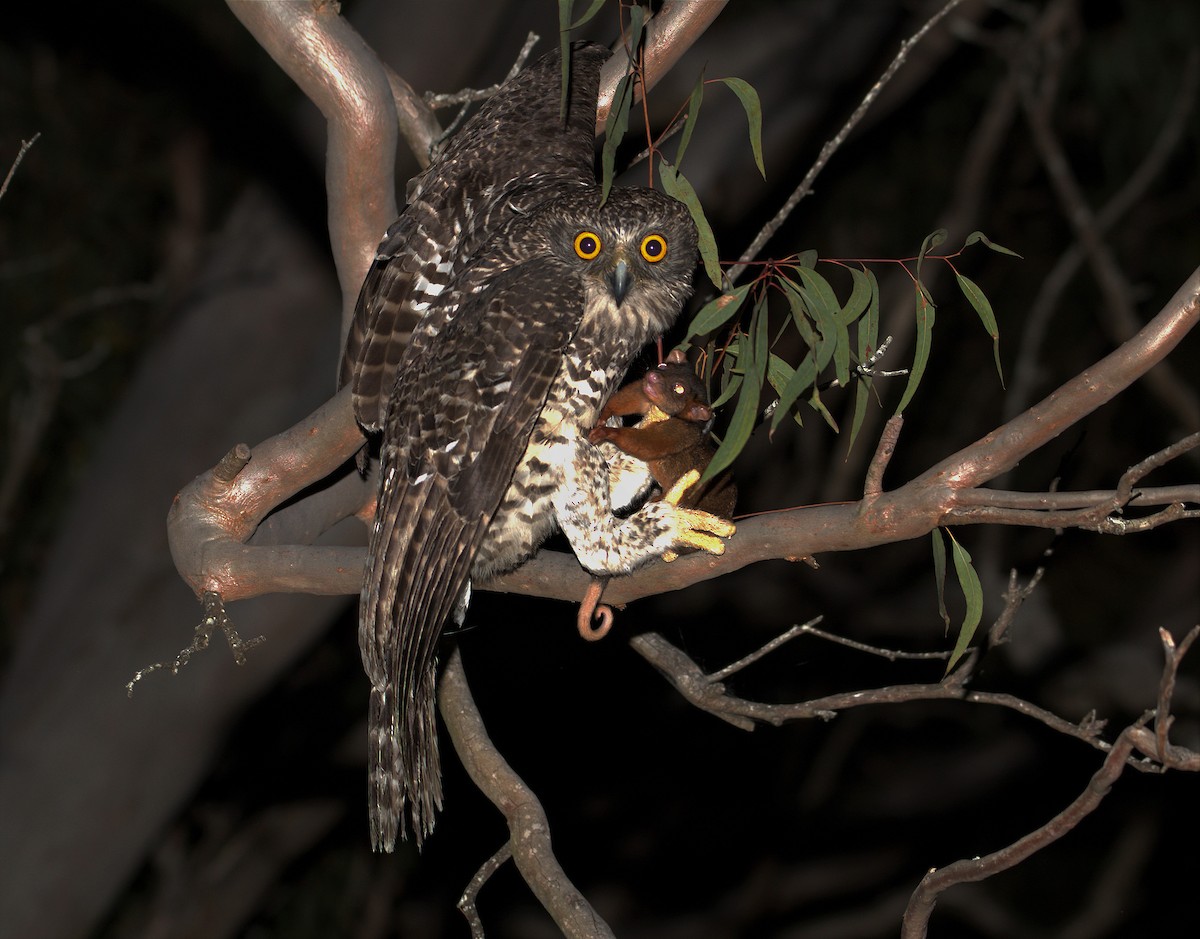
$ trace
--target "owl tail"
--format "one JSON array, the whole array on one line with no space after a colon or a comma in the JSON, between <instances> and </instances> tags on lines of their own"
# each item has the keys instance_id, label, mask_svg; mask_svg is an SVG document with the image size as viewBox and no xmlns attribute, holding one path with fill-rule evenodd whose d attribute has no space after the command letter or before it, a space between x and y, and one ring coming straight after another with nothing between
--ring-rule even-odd
<instances>
[{"instance_id":1,"label":"owl tail","mask_svg":"<svg viewBox=\"0 0 1200 939\"><path fill-rule=\"evenodd\" d=\"M372 688L369 709L369 738L368 799L372 845L375 851L393 852L397 837L407 838L406 808L410 817L414 839L419 849L433 828L436 814L442 806L440 759L438 749L434 688L435 666L432 662L404 707L397 707L387 689Z\"/></svg>"}]
</instances>

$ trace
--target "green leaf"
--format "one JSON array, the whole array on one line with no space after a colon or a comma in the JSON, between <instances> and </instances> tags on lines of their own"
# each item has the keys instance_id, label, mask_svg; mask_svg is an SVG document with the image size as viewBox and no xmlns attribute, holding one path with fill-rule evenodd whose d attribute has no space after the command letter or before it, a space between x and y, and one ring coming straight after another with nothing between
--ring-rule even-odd
<instances>
[{"instance_id":1,"label":"green leaf","mask_svg":"<svg viewBox=\"0 0 1200 939\"><path fill-rule=\"evenodd\" d=\"M966 613L946 670L947 675L968 648L982 617L983 603L982 589L979 577L972 564L970 555L951 535L952 553L956 574L966 602Z\"/></svg>"},{"instance_id":2,"label":"green leaf","mask_svg":"<svg viewBox=\"0 0 1200 939\"><path fill-rule=\"evenodd\" d=\"M681 134L680 141L676 152L675 165L680 167L685 152L690 141L697 121L703 97L704 77L702 72L691 94L688 105L688 111Z\"/></svg>"},{"instance_id":3,"label":"green leaf","mask_svg":"<svg viewBox=\"0 0 1200 939\"><path fill-rule=\"evenodd\" d=\"M848 334L844 329L840 329L837 320L838 304L836 298L827 282L813 271L801 267L799 272L806 285L802 287L792 285L800 294L809 313L815 321L820 337L815 346L815 363L819 372L824 370L837 351L839 332L845 333L847 376L848 382Z\"/></svg>"},{"instance_id":4,"label":"green leaf","mask_svg":"<svg viewBox=\"0 0 1200 939\"><path fill-rule=\"evenodd\" d=\"M921 279L921 270L922 264L925 258L930 251L944 243L947 237L948 233L946 229L938 229L926 236L923 242L917 258L916 276L919 283Z\"/></svg>"},{"instance_id":5,"label":"green leaf","mask_svg":"<svg viewBox=\"0 0 1200 939\"><path fill-rule=\"evenodd\" d=\"M964 243L964 248L976 243L980 242L993 251L1015 257L1019 258L1023 257L1012 250L993 242L985 235L980 231L975 231L968 235Z\"/></svg>"},{"instance_id":6,"label":"green leaf","mask_svg":"<svg viewBox=\"0 0 1200 939\"><path fill-rule=\"evenodd\" d=\"M744 447L757 422L759 400L761 391L762 373L766 364L753 361L755 342L747 337L742 336L739 350L739 364L743 370L744 377L734 410L723 440L701 477L699 485L713 478L729 466Z\"/></svg>"},{"instance_id":7,"label":"green leaf","mask_svg":"<svg viewBox=\"0 0 1200 939\"><path fill-rule=\"evenodd\" d=\"M789 304L793 320L802 339L810 350L817 346L817 339L812 327L805 305L805 301L794 282L782 278L785 296Z\"/></svg>"},{"instance_id":8,"label":"green leaf","mask_svg":"<svg viewBox=\"0 0 1200 939\"><path fill-rule=\"evenodd\" d=\"M704 335L720 327L735 315L741 307L752 285L747 283L717 297L705 304L697 313L689 325L688 330L684 338L685 342L696 336Z\"/></svg>"},{"instance_id":9,"label":"green leaf","mask_svg":"<svg viewBox=\"0 0 1200 939\"><path fill-rule=\"evenodd\" d=\"M755 89L746 81L736 78L723 78L722 82L735 93L741 102L747 117L750 142L755 161L761 175L766 177L762 151L762 111L759 97Z\"/></svg>"},{"instance_id":10,"label":"green leaf","mask_svg":"<svg viewBox=\"0 0 1200 939\"><path fill-rule=\"evenodd\" d=\"M794 256L794 266L804 267L814 269L819 257L819 252L815 249L807 249Z\"/></svg>"},{"instance_id":11,"label":"green leaf","mask_svg":"<svg viewBox=\"0 0 1200 939\"><path fill-rule=\"evenodd\" d=\"M561 83L559 120L565 122L566 118L569 83L569 55L570 37L569 33L571 28L568 24L572 13L573 0L559 0L558 7L560 59L561 65Z\"/></svg>"},{"instance_id":12,"label":"green leaf","mask_svg":"<svg viewBox=\"0 0 1200 939\"><path fill-rule=\"evenodd\" d=\"M946 552L943 533L938 527L932 530L932 541L935 582L939 613L944 622L947 632L950 626L950 619L945 602L945 594Z\"/></svg>"},{"instance_id":13,"label":"green leaf","mask_svg":"<svg viewBox=\"0 0 1200 939\"><path fill-rule=\"evenodd\" d=\"M768 357L767 380L777 395L780 395L795 373L794 369L781 357L772 352Z\"/></svg>"},{"instance_id":14,"label":"green leaf","mask_svg":"<svg viewBox=\"0 0 1200 939\"><path fill-rule=\"evenodd\" d=\"M814 385L818 372L815 364L814 351L809 351L779 393L779 399L768 434L773 435L784 418L789 413L800 396ZM797 415L797 421L801 423Z\"/></svg>"},{"instance_id":15,"label":"green leaf","mask_svg":"<svg viewBox=\"0 0 1200 939\"><path fill-rule=\"evenodd\" d=\"M809 401L810 406L820 414L835 433L840 433L839 427L836 421L821 400L818 386L814 386Z\"/></svg>"},{"instance_id":16,"label":"green leaf","mask_svg":"<svg viewBox=\"0 0 1200 939\"><path fill-rule=\"evenodd\" d=\"M754 345L753 355L761 385L765 375L768 362L768 332L769 322L767 302L768 293L764 290L760 295L754 307L751 324L751 333L753 337Z\"/></svg>"},{"instance_id":17,"label":"green leaf","mask_svg":"<svg viewBox=\"0 0 1200 939\"><path fill-rule=\"evenodd\" d=\"M964 295L978 314L985 329L992 338L994 355L997 372L1003 388L1004 380L1000 358L998 325L990 302L982 291L975 283L965 276L955 271L957 282Z\"/></svg>"},{"instance_id":18,"label":"green leaf","mask_svg":"<svg viewBox=\"0 0 1200 939\"><path fill-rule=\"evenodd\" d=\"M865 272L856 268L851 268L850 272L853 280L853 286L851 294L845 305L841 309L838 315L839 320L847 326L857 321L862 314L867 311L872 298L871 284Z\"/></svg>"},{"instance_id":19,"label":"green leaf","mask_svg":"<svg viewBox=\"0 0 1200 939\"><path fill-rule=\"evenodd\" d=\"M743 381L743 376L731 370L726 370L725 375L726 379L725 386L717 398L711 402L711 407L716 410L732 399L740 387Z\"/></svg>"},{"instance_id":20,"label":"green leaf","mask_svg":"<svg viewBox=\"0 0 1200 939\"><path fill-rule=\"evenodd\" d=\"M859 291L859 280L866 284L868 299L866 315L859 318L857 326L857 356L860 363L868 359L877 347L879 320L879 306L878 285L873 273L852 268L855 284L854 291ZM854 408L847 450L852 449L864 420L873 380L868 376L863 376L856 382Z\"/></svg>"},{"instance_id":21,"label":"green leaf","mask_svg":"<svg viewBox=\"0 0 1200 939\"><path fill-rule=\"evenodd\" d=\"M578 28L592 20L599 11L605 4L608 0L594 0L582 16L565 29L573 30ZM570 8L574 5L572 0L560 0L560 25L563 18L561 12L562 7L565 5L567 9L567 15L569 16Z\"/></svg>"},{"instance_id":22,"label":"green leaf","mask_svg":"<svg viewBox=\"0 0 1200 939\"><path fill-rule=\"evenodd\" d=\"M715 239L695 190L687 180L675 167L663 160L659 165L660 177L664 190L671 196L686 205L697 228L699 239L699 251L708 277L717 289L722 289L723 283Z\"/></svg>"},{"instance_id":23,"label":"green leaf","mask_svg":"<svg viewBox=\"0 0 1200 939\"><path fill-rule=\"evenodd\" d=\"M833 342L833 357L835 368L835 376L842 387L849 385L849 370L850 354L848 330L841 316L841 307L832 288L826 279L814 270L802 267L797 271L810 298L815 298L817 302L818 316L818 325L825 337ZM827 318L829 325L828 332L822 324L823 318Z\"/></svg>"},{"instance_id":24,"label":"green leaf","mask_svg":"<svg viewBox=\"0 0 1200 939\"><path fill-rule=\"evenodd\" d=\"M916 291L916 339L913 363L903 395L895 413L900 415L915 393L927 364L931 347L936 308L928 298L927 293L918 285Z\"/></svg>"}]
</instances>

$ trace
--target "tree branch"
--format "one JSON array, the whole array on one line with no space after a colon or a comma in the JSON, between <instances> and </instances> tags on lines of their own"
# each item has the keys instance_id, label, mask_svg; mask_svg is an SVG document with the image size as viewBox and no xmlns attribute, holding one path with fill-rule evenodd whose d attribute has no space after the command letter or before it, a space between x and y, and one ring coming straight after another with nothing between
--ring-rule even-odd
<instances>
[{"instance_id":1,"label":"tree branch","mask_svg":"<svg viewBox=\"0 0 1200 939\"><path fill-rule=\"evenodd\" d=\"M924 877L912 896L904 915L902 939L923 939L927 934L928 922L938 898L946 889L957 884L980 881L1015 866L1071 831L1099 806L1128 765L1137 765L1130 757L1136 748L1165 767L1200 771L1200 755L1169 746L1165 733L1171 722L1169 710L1176 672L1180 661L1200 631L1196 625L1177 649L1169 634L1163 631L1162 636L1166 659L1162 675L1158 708L1123 730L1085 789L1068 807L1044 825L1008 846L986 856L957 861L941 869L933 869ZM1156 729L1153 734L1144 727L1151 714L1155 715Z\"/></svg>"},{"instance_id":2,"label":"tree branch","mask_svg":"<svg viewBox=\"0 0 1200 939\"><path fill-rule=\"evenodd\" d=\"M613 936L612 931L563 872L553 852L548 821L538 798L512 769L490 740L467 684L458 649L451 654L440 680L438 692L439 706L457 753L473 782L503 814L509 826L512 857L523 878L565 935L571 939L605 939Z\"/></svg>"},{"instance_id":3,"label":"tree branch","mask_svg":"<svg viewBox=\"0 0 1200 939\"><path fill-rule=\"evenodd\" d=\"M699 3L689 0L666 0L647 25L644 44L644 79L646 89L652 89L675 65L682 56L703 34L724 8L728 0L709 0ZM628 69L628 61L622 53L613 57L605 66L601 73L596 130L598 136L604 130L617 85ZM643 89L640 82L635 90L635 100L640 100Z\"/></svg>"},{"instance_id":4,"label":"tree branch","mask_svg":"<svg viewBox=\"0 0 1200 939\"><path fill-rule=\"evenodd\" d=\"M382 234L398 214L393 181L398 119L391 85L375 53L338 13L336 4L314 3L310 0L273 0L270 4L253 0L227 0L228 6L285 73L289 75L326 118L328 130L326 178L330 240L342 293L342 335L347 331L360 288Z\"/></svg>"}]
</instances>

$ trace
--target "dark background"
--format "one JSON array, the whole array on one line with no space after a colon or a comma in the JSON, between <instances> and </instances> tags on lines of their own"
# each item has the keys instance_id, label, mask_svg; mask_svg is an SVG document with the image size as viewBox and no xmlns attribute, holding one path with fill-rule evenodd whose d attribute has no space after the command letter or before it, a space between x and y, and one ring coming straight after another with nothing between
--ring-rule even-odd
<instances>
[{"instance_id":1,"label":"dark background","mask_svg":"<svg viewBox=\"0 0 1200 939\"><path fill-rule=\"evenodd\" d=\"M177 676L150 675L128 702L123 683L186 644L199 611L169 564L163 521L172 493L242 439L252 444L300 419L333 391L338 303L325 226L321 119L222 4L133 2L69 12L30 4L8 14L0 40L0 171L40 132L0 203L0 390L5 402L0 514L0 934L18 936L466 936L454 904L467 880L506 837L501 818L472 787L445 744L447 806L425 851L378 858L367 851L362 742L366 695L350 598L273 597L231 607L243 635L269 637L238 670L220 641ZM627 608L604 643L580 643L567 604L478 593L459 645L492 739L545 803L562 865L619 935L667 937L866 937L895 935L906 899L926 869L997 849L1042 824L1084 789L1102 754L1014 713L953 702L872 708L747 734L688 707L621 638L653 628L715 670L817 613L830 631L879 645L920 651L946 648L926 541L822 558L820 571L776 561ZM1069 282L1038 346L1021 346L1046 278L1073 237L1019 111L997 118L1012 73L1051 83L1052 123L1094 212L1123 185L1151 148L1182 88L1194 92L1200 12L1192 2L1089 2L990 7L968 3L920 47L767 250L772 257L814 247L824 258L911 258L928 232L946 224L953 249L975 228L1021 254L1020 260L974 247L954 263L987 291L1000 321L1007 391L995 376L990 342L945 272L932 276L939 312L933 355L887 479L895 485L985 433L1114 348L1099 289L1086 268ZM1179 636L1200 619L1200 533L1188 522L1121 539L1071 531L961 529L995 616L1009 570L1049 569L1015 626L1014 641L985 659L974 687L1016 694L1076 722L1094 708L1115 733L1155 702L1162 626ZM747 78L763 96L767 181L754 170L737 101L712 85L685 165L731 261L777 208L934 3L734 2L651 99L665 119L685 99L698 74ZM942 936L1185 936L1193 899L1195 849L1195 779L1127 772L1099 812L1061 842L1011 873L945 894L932 921ZM553 3L427 4L357 0L342 12L414 89L444 91L500 80L529 29L553 36ZM1174 407L1142 382L1022 464L1004 486L1032 490L1110 488L1127 466L1195 429L1200 344L1191 336L1170 359L1185 395ZM1200 258L1200 122L1193 107L1161 172L1106 237L1143 322L1163 306ZM744 512L856 497L876 431L903 387L894 380L853 451L810 411L769 442L759 433L736 467ZM938 663L895 664L804 637L731 680L742 697L781 702L940 677ZM488 936L554 936L553 927L509 865L481 893ZM894 263L877 262L895 367L911 357L912 285ZM1197 746L1195 662L1177 690L1176 741ZM1194 482L1196 459L1166 467L1149 484ZM606 9L590 33L611 42L616 13ZM1025 368L1032 398L1012 399ZM826 399L845 427L847 400ZM995 142L972 149L994 118ZM844 298L850 280L823 268Z\"/></svg>"}]
</instances>

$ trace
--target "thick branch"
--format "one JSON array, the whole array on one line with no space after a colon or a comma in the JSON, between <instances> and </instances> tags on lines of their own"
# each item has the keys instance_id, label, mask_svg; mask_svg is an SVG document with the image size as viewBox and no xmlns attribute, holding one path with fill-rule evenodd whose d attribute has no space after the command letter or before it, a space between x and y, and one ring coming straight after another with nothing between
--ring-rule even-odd
<instances>
[{"instance_id":1,"label":"thick branch","mask_svg":"<svg viewBox=\"0 0 1200 939\"><path fill-rule=\"evenodd\" d=\"M686 51L695 43L724 8L728 0L710 0L700 3L689 0L667 0L647 26L644 48L645 54L645 88L653 88L674 66ZM628 61L622 53L613 57L602 70L597 115L597 134L603 132L617 85L627 69ZM639 97L643 89L639 86L636 93Z\"/></svg>"},{"instance_id":2,"label":"thick branch","mask_svg":"<svg viewBox=\"0 0 1200 939\"><path fill-rule=\"evenodd\" d=\"M566 876L553 853L548 822L538 798L512 769L490 740L467 684L459 653L456 649L448 661L439 685L439 706L457 753L475 784L503 814L509 827L513 859L522 876L565 935L579 939L603 939L614 936L608 926Z\"/></svg>"},{"instance_id":3,"label":"thick branch","mask_svg":"<svg viewBox=\"0 0 1200 939\"><path fill-rule=\"evenodd\" d=\"M382 233L398 214L393 181L397 132L397 117L392 88L376 54L339 14L335 3L321 4L306 0L226 0L232 11L276 62L318 107L328 123L326 178L330 239L343 297L343 334L350 320L358 292Z\"/></svg>"},{"instance_id":4,"label":"thick branch","mask_svg":"<svg viewBox=\"0 0 1200 939\"><path fill-rule=\"evenodd\" d=\"M1062 386L1042 401L979 440L931 468L918 481L939 479L954 490L964 490L981 485L1012 468L1021 460L1109 401L1165 358L1200 319L1200 271L1199 267L1180 288L1162 310L1134 336L1095 365Z\"/></svg>"},{"instance_id":5,"label":"thick branch","mask_svg":"<svg viewBox=\"0 0 1200 939\"><path fill-rule=\"evenodd\" d=\"M168 538L176 568L196 593L215 591L228 601L273 592L299 591L322 594L357 593L363 565L363 550L351 548L277 547L251 547L246 545L268 513L293 495L335 473L362 445L362 435L352 416L348 387L298 425L265 441L234 462L228 456L218 467L199 476L176 495L168 515ZM350 487L345 516L362 506L361 489ZM327 499L346 499L347 487L333 486ZM308 532L310 542L319 533Z\"/></svg>"}]
</instances>

